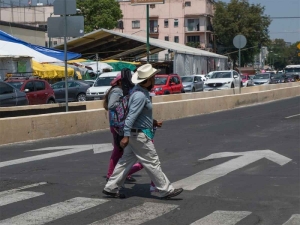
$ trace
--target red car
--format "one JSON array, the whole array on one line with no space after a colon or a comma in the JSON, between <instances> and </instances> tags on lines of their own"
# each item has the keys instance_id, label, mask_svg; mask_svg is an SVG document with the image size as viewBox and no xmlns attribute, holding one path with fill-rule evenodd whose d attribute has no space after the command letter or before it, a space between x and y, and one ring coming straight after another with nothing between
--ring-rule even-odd
<instances>
[{"instance_id":1,"label":"red car","mask_svg":"<svg viewBox=\"0 0 300 225\"><path fill-rule=\"evenodd\" d=\"M26 77L27 78L22 77L20 78L14 77L10 77L6 82L12 85L21 91L26 93L29 103L29 105L44 104L55 103L55 97L54 92L50 85L47 81L33 78L33 79Z\"/></svg>"},{"instance_id":2,"label":"red car","mask_svg":"<svg viewBox=\"0 0 300 225\"><path fill-rule=\"evenodd\" d=\"M176 74L168 74L170 75L165 74L161 74L159 75L155 75L155 85L153 89L152 88L151 93L155 93L153 94L158 95L173 94L180 93L185 93L180 76Z\"/></svg>"}]
</instances>

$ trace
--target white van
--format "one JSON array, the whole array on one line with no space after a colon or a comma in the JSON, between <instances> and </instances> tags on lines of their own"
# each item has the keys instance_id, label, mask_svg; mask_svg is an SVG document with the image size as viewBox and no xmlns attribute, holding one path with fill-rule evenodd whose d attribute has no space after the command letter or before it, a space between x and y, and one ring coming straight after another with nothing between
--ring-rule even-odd
<instances>
[{"instance_id":1,"label":"white van","mask_svg":"<svg viewBox=\"0 0 300 225\"><path fill-rule=\"evenodd\" d=\"M89 88L86 93L86 100L99 100L103 99L106 93L111 86L110 84L113 79L117 76L117 74L121 72L122 71L116 71L112 72L109 72L103 73L100 75L98 77L95 81L92 87Z\"/></svg>"}]
</instances>

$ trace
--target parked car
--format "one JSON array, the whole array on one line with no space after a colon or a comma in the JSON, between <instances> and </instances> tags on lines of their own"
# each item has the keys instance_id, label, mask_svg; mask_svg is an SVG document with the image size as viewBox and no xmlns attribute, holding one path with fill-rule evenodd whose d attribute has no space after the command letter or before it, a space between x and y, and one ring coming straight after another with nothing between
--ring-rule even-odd
<instances>
[{"instance_id":1,"label":"parked car","mask_svg":"<svg viewBox=\"0 0 300 225\"><path fill-rule=\"evenodd\" d=\"M212 76L208 80L204 82L204 91L222 90L232 88L238 87L241 85L242 88L242 81L240 76L237 71L231 70L227 70L225 71L215 71Z\"/></svg>"},{"instance_id":2,"label":"parked car","mask_svg":"<svg viewBox=\"0 0 300 225\"><path fill-rule=\"evenodd\" d=\"M6 82L15 87L21 91L26 93L28 100L30 105L43 104L48 104L55 103L55 97L54 92L49 83L45 80L28 77L10 77Z\"/></svg>"},{"instance_id":3,"label":"parked car","mask_svg":"<svg viewBox=\"0 0 300 225\"><path fill-rule=\"evenodd\" d=\"M117 76L117 74L121 72L122 71L117 71L113 72L109 72L103 73L100 75L98 77L95 81L92 87L89 88L86 93L86 100L98 100L103 99L107 91L111 86L110 85L111 81Z\"/></svg>"},{"instance_id":4,"label":"parked car","mask_svg":"<svg viewBox=\"0 0 300 225\"><path fill-rule=\"evenodd\" d=\"M83 81L77 80L71 80L67 82L68 84L68 101L85 101L86 99L86 92L90 86L89 84ZM65 102L66 95L65 94L65 81L61 81L51 85L53 89L55 94L56 102Z\"/></svg>"},{"instance_id":5,"label":"parked car","mask_svg":"<svg viewBox=\"0 0 300 225\"><path fill-rule=\"evenodd\" d=\"M249 75L241 75L241 76L243 87L254 86L254 82L253 81Z\"/></svg>"},{"instance_id":6,"label":"parked car","mask_svg":"<svg viewBox=\"0 0 300 225\"><path fill-rule=\"evenodd\" d=\"M29 103L27 98L26 93L22 92L18 89L11 85L3 81L0 81L0 107L20 106L24 105L28 105Z\"/></svg>"},{"instance_id":7,"label":"parked car","mask_svg":"<svg viewBox=\"0 0 300 225\"><path fill-rule=\"evenodd\" d=\"M278 73L272 76L271 74L271 76L270 84L273 84L284 83L288 82L287 79L288 78L281 73Z\"/></svg>"},{"instance_id":8,"label":"parked car","mask_svg":"<svg viewBox=\"0 0 300 225\"><path fill-rule=\"evenodd\" d=\"M203 86L204 82L202 80L201 76L197 75L192 75L188 76L182 76L181 78L182 82L185 92L190 92L203 91Z\"/></svg>"},{"instance_id":9,"label":"parked car","mask_svg":"<svg viewBox=\"0 0 300 225\"><path fill-rule=\"evenodd\" d=\"M206 75L204 74L196 74L196 75L201 77L202 81L206 81L207 79Z\"/></svg>"},{"instance_id":10,"label":"parked car","mask_svg":"<svg viewBox=\"0 0 300 225\"><path fill-rule=\"evenodd\" d=\"M168 74L170 75L165 74L161 74L159 75L155 75L155 85L153 89L151 91L152 94L158 95L173 94L179 93L183 93L185 92L180 76L176 74Z\"/></svg>"},{"instance_id":11,"label":"parked car","mask_svg":"<svg viewBox=\"0 0 300 225\"><path fill-rule=\"evenodd\" d=\"M217 71L213 71L209 72L209 73L205 75L206 79L207 80L211 78L211 77L214 73L215 72Z\"/></svg>"},{"instance_id":12,"label":"parked car","mask_svg":"<svg viewBox=\"0 0 300 225\"><path fill-rule=\"evenodd\" d=\"M261 74L256 74L253 78L254 85L265 85L270 83L271 81L271 74L269 73L259 73Z\"/></svg>"},{"instance_id":13,"label":"parked car","mask_svg":"<svg viewBox=\"0 0 300 225\"><path fill-rule=\"evenodd\" d=\"M95 82L95 80L81 80L89 84L90 86L91 88Z\"/></svg>"},{"instance_id":14,"label":"parked car","mask_svg":"<svg viewBox=\"0 0 300 225\"><path fill-rule=\"evenodd\" d=\"M286 74L286 78L287 82L296 82L298 78L297 75L291 74Z\"/></svg>"}]
</instances>

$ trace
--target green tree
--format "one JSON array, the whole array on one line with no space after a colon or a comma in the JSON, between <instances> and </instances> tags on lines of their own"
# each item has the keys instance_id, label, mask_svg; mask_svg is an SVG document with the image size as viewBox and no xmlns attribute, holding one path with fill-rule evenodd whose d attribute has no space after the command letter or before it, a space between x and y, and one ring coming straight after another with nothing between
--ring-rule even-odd
<instances>
[{"instance_id":1,"label":"green tree","mask_svg":"<svg viewBox=\"0 0 300 225\"><path fill-rule=\"evenodd\" d=\"M272 41L272 42L268 47L269 54L266 60L266 63L273 66L276 70L280 70L284 68L286 65L293 64L299 64L300 62L300 57L298 57L298 52L300 52L300 51L297 47L297 44L300 43L300 42L297 42L289 46L287 46L285 40L283 39L276 39Z\"/></svg>"},{"instance_id":2,"label":"green tree","mask_svg":"<svg viewBox=\"0 0 300 225\"><path fill-rule=\"evenodd\" d=\"M114 0L77 0L77 8L80 9L82 15L84 16L85 30L86 33L91 32L97 29L103 28L108 29L112 29L116 27L117 25L117 21L121 19L123 17L122 12L120 8L119 2Z\"/></svg>"},{"instance_id":3,"label":"green tree","mask_svg":"<svg viewBox=\"0 0 300 225\"><path fill-rule=\"evenodd\" d=\"M236 35L241 34L245 36L247 40L246 50L241 52L241 65L248 63L252 63L255 55L260 52L259 45L267 45L269 42L268 28L271 22L270 18L264 14L265 8L259 4L249 4L248 0L231 0L231 2L227 4L227 3L220 1L215 3L215 13L213 21L214 30L216 35L217 41L220 46L218 49L218 53L223 54L228 54L235 66L238 59L238 53L236 49L233 44L233 39Z\"/></svg>"}]
</instances>

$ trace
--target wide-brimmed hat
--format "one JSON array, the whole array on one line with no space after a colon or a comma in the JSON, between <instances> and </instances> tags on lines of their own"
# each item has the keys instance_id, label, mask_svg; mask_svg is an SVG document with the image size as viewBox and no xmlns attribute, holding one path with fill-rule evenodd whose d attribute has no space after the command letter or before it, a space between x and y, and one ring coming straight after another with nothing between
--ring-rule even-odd
<instances>
[{"instance_id":1,"label":"wide-brimmed hat","mask_svg":"<svg viewBox=\"0 0 300 225\"><path fill-rule=\"evenodd\" d=\"M143 82L145 80L150 78L159 72L160 70L153 68L151 64L145 64L138 68L136 72L133 75L131 81L132 79L132 83L136 83L135 84Z\"/></svg>"},{"instance_id":2,"label":"wide-brimmed hat","mask_svg":"<svg viewBox=\"0 0 300 225\"><path fill-rule=\"evenodd\" d=\"M121 73L118 73L116 77L111 81L110 85L112 86L116 86L118 81L121 80Z\"/></svg>"}]
</instances>

